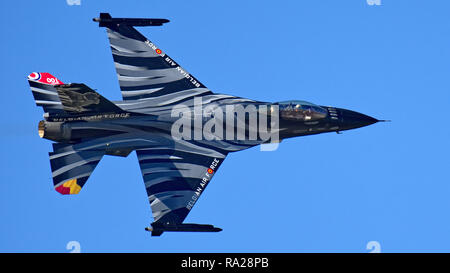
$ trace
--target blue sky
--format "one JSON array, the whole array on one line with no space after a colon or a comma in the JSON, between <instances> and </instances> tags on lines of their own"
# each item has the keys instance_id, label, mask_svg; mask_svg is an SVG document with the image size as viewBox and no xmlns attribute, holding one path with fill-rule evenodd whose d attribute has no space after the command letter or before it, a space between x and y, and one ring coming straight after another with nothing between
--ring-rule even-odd
<instances>
[{"instance_id":1,"label":"blue sky","mask_svg":"<svg viewBox=\"0 0 450 273\"><path fill-rule=\"evenodd\" d=\"M381 6L368 6L365 0L339 1L132 1L81 0L81 6L70 6L63 0L53 1L2 1L0 10L2 91L1 112L0 252L68 252L65 245L70 241L79 241L82 252L368 252L366 246L369 241L378 241L382 252L448 252L450 243L450 202L448 109L450 100L450 23L448 19L450 1L381 0ZM35 106L26 78L31 71L49 72L66 82L83 82L111 100L121 100L120 92L105 31L90 20L101 12L109 12L116 17L153 17L170 19L171 23L159 28L142 28L138 29L213 91L266 101L298 99L355 110L380 119L393 120L337 135L333 133L285 140L276 152L261 152L258 147L229 155L186 221L213 224L224 229L221 233L167 233L157 239L143 230L152 220L150 210L135 153L126 158L104 157L80 194L75 196L60 196L53 188L48 154L52 143L37 136L37 122L42 119L42 110Z\"/></svg>"}]
</instances>

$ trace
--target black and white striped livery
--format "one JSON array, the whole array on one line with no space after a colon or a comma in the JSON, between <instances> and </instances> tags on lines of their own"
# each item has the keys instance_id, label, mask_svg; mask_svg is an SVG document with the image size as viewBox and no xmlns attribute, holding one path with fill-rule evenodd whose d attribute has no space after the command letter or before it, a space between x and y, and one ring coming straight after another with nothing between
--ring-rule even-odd
<instances>
[{"instance_id":1,"label":"black and white striped livery","mask_svg":"<svg viewBox=\"0 0 450 273\"><path fill-rule=\"evenodd\" d=\"M34 72L29 75L28 79L36 104L44 109L44 120L39 122L38 130L40 137L55 141L53 151L49 153L52 175L55 189L62 194L78 194L104 155L127 157L131 152L136 151L154 220L149 229L155 237L166 231L221 231L212 225L186 224L185 219L209 184L228 154L264 143L279 142L284 138L353 129L374 123L378 120L356 112L332 107L324 107L302 101L293 101L273 103L261 102L229 95L213 93L195 77L184 69L165 52L137 31L133 26L157 26L166 23L167 19L147 19L113 18L108 14L103 14L93 20L106 29L123 99L113 102L105 98L92 88L80 83L65 84L51 74Z\"/></svg>"}]
</instances>

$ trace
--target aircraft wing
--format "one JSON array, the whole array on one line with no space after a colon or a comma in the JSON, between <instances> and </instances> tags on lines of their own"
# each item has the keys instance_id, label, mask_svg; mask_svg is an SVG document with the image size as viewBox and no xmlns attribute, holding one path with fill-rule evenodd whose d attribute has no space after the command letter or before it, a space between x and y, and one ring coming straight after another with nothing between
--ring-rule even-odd
<instances>
[{"instance_id":1,"label":"aircraft wing","mask_svg":"<svg viewBox=\"0 0 450 273\"><path fill-rule=\"evenodd\" d=\"M177 142L173 148L156 147L136 151L152 211L155 222L167 225L178 225L182 223L217 171L227 154L214 148L187 143Z\"/></svg>"},{"instance_id":2,"label":"aircraft wing","mask_svg":"<svg viewBox=\"0 0 450 273\"><path fill-rule=\"evenodd\" d=\"M136 30L133 25L143 26L148 25L161 25L169 20L159 19L148 19L151 20L159 20L163 23L154 24L138 24L132 19L128 19L112 18L108 13L102 13L99 18L93 19L99 22L99 26L106 27L109 40L122 94L124 100L149 99L157 97L166 99L172 102L184 100L196 96L202 96L212 94L212 92L208 89L198 80L179 65L162 50Z\"/></svg>"}]
</instances>

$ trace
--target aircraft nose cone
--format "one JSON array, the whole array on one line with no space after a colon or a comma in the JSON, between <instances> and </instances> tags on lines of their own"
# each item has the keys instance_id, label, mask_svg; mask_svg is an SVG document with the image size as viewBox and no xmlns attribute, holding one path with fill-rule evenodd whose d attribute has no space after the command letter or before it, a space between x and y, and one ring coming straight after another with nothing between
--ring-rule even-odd
<instances>
[{"instance_id":1,"label":"aircraft nose cone","mask_svg":"<svg viewBox=\"0 0 450 273\"><path fill-rule=\"evenodd\" d=\"M341 130L345 130L363 127L366 126L373 124L379 121L379 120L364 114L357 112L345 109L340 109L341 111L341 122L340 126L339 126Z\"/></svg>"}]
</instances>

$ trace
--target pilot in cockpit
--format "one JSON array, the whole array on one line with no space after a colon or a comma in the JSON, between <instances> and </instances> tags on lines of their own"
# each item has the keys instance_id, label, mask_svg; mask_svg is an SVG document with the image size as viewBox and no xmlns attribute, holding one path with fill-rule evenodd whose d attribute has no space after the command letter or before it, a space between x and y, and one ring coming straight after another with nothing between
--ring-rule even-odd
<instances>
[{"instance_id":1,"label":"pilot in cockpit","mask_svg":"<svg viewBox=\"0 0 450 273\"><path fill-rule=\"evenodd\" d=\"M284 119L297 120L309 121L321 119L327 117L327 111L321 107L305 101L287 101L283 102L276 103L279 105L280 118Z\"/></svg>"}]
</instances>

